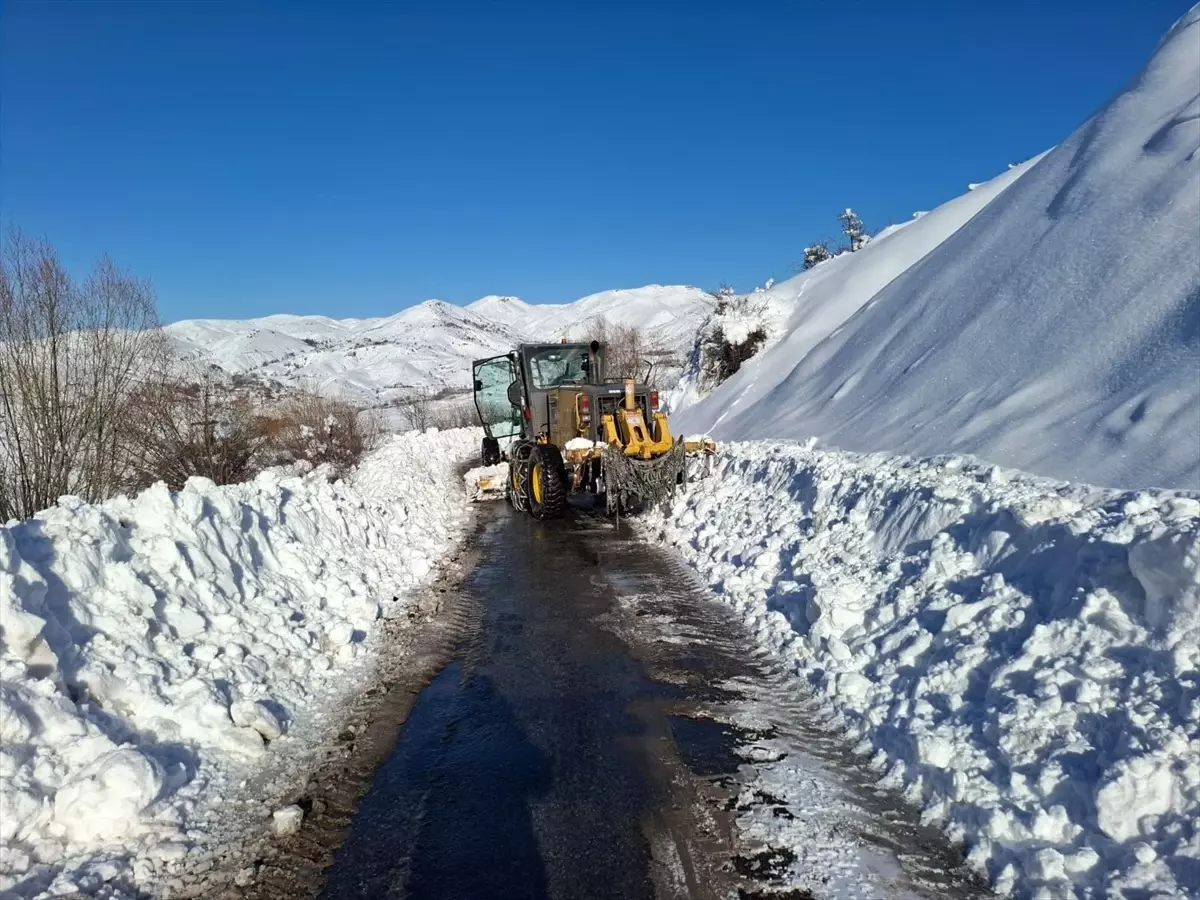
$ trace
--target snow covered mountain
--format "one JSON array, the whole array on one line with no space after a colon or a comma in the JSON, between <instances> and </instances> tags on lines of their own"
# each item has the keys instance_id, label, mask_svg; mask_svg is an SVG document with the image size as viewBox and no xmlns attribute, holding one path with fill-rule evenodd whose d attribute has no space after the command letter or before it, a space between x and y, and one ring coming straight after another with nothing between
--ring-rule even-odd
<instances>
[{"instance_id":1,"label":"snow covered mountain","mask_svg":"<svg viewBox=\"0 0 1200 900\"><path fill-rule=\"evenodd\" d=\"M337 320L318 316L277 315L247 320L189 320L171 324L166 330L186 357L215 365L230 373L338 394L368 405L383 405L417 388L470 389L470 361L505 352L519 342L585 337L598 317L613 325L634 325L641 329L648 343L682 359L694 332L695 322L707 315L713 301L711 295L695 287L653 285L637 289L606 291L566 304L530 304L513 297L488 296L464 307L432 299L386 318Z\"/></svg>"},{"instance_id":2,"label":"snow covered mountain","mask_svg":"<svg viewBox=\"0 0 1200 900\"><path fill-rule=\"evenodd\" d=\"M1200 488L1200 52L1200 8L1193 8L1164 38L1149 63L1107 106L1046 155L849 255L836 258L774 289L791 294L794 308L773 348L753 359L710 396L684 411L680 426L731 438L819 438L846 450L924 455L958 452L1043 475L1119 487Z\"/></svg>"}]
</instances>

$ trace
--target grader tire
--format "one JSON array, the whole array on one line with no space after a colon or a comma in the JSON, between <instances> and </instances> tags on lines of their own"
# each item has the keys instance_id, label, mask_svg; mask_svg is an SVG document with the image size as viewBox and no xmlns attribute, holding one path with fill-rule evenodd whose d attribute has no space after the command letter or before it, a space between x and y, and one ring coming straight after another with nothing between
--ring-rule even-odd
<instances>
[{"instance_id":1,"label":"grader tire","mask_svg":"<svg viewBox=\"0 0 1200 900\"><path fill-rule=\"evenodd\" d=\"M482 440L481 445L481 462L484 467L495 465L501 462L502 457L498 441L494 438L485 436Z\"/></svg>"},{"instance_id":2,"label":"grader tire","mask_svg":"<svg viewBox=\"0 0 1200 900\"><path fill-rule=\"evenodd\" d=\"M523 474L522 491L530 514L541 520L561 517L567 509L568 483L565 468L560 452L551 445L538 445L533 449Z\"/></svg>"}]
</instances>

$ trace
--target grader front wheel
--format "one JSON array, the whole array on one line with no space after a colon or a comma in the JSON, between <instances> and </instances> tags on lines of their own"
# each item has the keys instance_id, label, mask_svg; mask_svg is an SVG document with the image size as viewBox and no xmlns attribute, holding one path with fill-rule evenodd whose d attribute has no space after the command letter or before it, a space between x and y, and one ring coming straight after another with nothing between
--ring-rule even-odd
<instances>
[{"instance_id":1,"label":"grader front wheel","mask_svg":"<svg viewBox=\"0 0 1200 900\"><path fill-rule=\"evenodd\" d=\"M522 480L522 494L530 513L537 519L548 519L560 517L566 512L568 489L567 477L561 454L553 445L539 445L534 447L524 468Z\"/></svg>"}]
</instances>

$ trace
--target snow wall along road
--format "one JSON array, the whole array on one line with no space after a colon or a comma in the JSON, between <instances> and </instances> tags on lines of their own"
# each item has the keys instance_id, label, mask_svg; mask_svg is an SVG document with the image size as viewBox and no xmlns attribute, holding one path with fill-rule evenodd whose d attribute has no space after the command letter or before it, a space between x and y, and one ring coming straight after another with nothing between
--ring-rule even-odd
<instances>
[{"instance_id":1,"label":"snow wall along road","mask_svg":"<svg viewBox=\"0 0 1200 900\"><path fill-rule=\"evenodd\" d=\"M90 506L69 497L33 519L0 527L0 894L21 885L21 895L94 890L113 878L143 886L168 873L195 847L194 819L238 794L238 784L296 753L292 733L312 733L336 712L343 692L363 679L352 674L369 665L380 620L404 609L410 594L461 536L468 516L454 465L478 449L477 429L395 437L368 458L350 480L330 483L321 470L301 478L270 469L248 483L223 487L195 477L177 494L160 484L136 496Z\"/></svg>"},{"instance_id":2,"label":"snow wall along road","mask_svg":"<svg viewBox=\"0 0 1200 900\"><path fill-rule=\"evenodd\" d=\"M896 788L968 848L969 858L1003 892L1050 898L1196 896L1200 888L1200 538L1200 494L1113 492L1047 481L953 457L922 461L821 451L808 445L756 442L724 446L712 475L693 484L669 509L644 521L648 536L678 549L723 600L737 609L762 643L785 656L822 701L833 726L845 728L885 785Z\"/></svg>"}]
</instances>

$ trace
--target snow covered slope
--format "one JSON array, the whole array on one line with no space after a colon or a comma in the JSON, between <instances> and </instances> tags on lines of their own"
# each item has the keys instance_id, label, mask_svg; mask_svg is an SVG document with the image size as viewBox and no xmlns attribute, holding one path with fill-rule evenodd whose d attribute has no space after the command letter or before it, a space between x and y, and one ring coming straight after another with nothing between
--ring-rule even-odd
<instances>
[{"instance_id":1,"label":"snow covered slope","mask_svg":"<svg viewBox=\"0 0 1200 900\"><path fill-rule=\"evenodd\" d=\"M36 517L0 529L0 896L135 895L110 892L105 883L136 884L145 896L163 896L153 886L196 857L194 818L228 816L243 781L300 753L303 737L335 714L348 687L361 683L383 617L397 614L463 532L467 514L455 470L458 461L477 451L479 433L469 430L397 437L363 462L351 481L330 484L320 472L300 478L269 469L250 483L223 487L195 477L177 494L160 484L136 496L88 506L69 496Z\"/></svg>"},{"instance_id":2,"label":"snow covered slope","mask_svg":"<svg viewBox=\"0 0 1200 900\"><path fill-rule=\"evenodd\" d=\"M814 273L805 290L783 340L684 416L683 427L735 438L816 436L852 451L886 450L913 454L966 453L1041 474L1110 485L1200 487L1200 85L1200 10L1193 8L1167 35L1144 70L1109 104L922 259L882 288L831 301ZM815 272L873 266L893 242L913 233L933 214L854 255L820 265Z\"/></svg>"},{"instance_id":3,"label":"snow covered slope","mask_svg":"<svg viewBox=\"0 0 1200 900\"><path fill-rule=\"evenodd\" d=\"M787 361L799 360L852 316L880 290L958 230L1034 165L1032 160L1010 170L933 210L909 221L885 229L859 252L839 255L802 274L746 297L747 302L730 304L731 313L716 322L736 340L756 324L764 325L769 337L765 348L776 347L769 355L761 350L735 375L713 392L709 401L679 420L691 432L713 431L762 399L788 375ZM672 410L681 410L699 398L698 372L694 364L674 396ZM750 323L738 312L748 305L759 311ZM718 432L723 436L737 436L740 431L728 426Z\"/></svg>"},{"instance_id":4,"label":"snow covered slope","mask_svg":"<svg viewBox=\"0 0 1200 900\"><path fill-rule=\"evenodd\" d=\"M1105 491L1051 482L950 457L928 460L854 456L793 443L753 442L724 446L712 474L641 524L647 533L676 548L768 647L790 662L824 705L832 727L846 731L885 786L896 789L965 846L970 860L1006 896L1084 900L1200 897L1200 580L1200 495ZM806 841L792 848L802 864L817 852Z\"/></svg>"},{"instance_id":5,"label":"snow covered slope","mask_svg":"<svg viewBox=\"0 0 1200 900\"><path fill-rule=\"evenodd\" d=\"M414 387L469 390L471 360L502 354L521 341L557 340L563 336L584 337L590 321L600 316L613 325L638 325L650 344L662 347L681 357L691 341L696 321L705 315L712 302L711 296L697 288L652 285L634 290L607 291L568 304L533 305L511 297L487 297L463 307L432 299L386 318L336 320L323 317L280 315L248 320L188 320L168 326L167 331L187 357L213 363L228 372L338 394L367 405L381 405L405 395Z\"/></svg>"}]
</instances>

